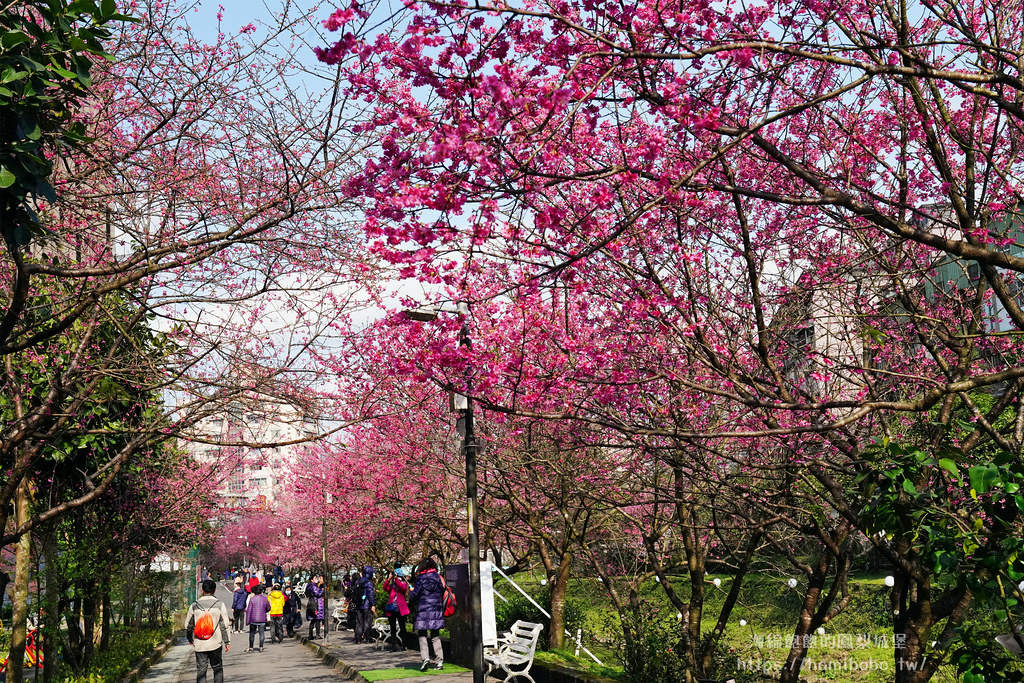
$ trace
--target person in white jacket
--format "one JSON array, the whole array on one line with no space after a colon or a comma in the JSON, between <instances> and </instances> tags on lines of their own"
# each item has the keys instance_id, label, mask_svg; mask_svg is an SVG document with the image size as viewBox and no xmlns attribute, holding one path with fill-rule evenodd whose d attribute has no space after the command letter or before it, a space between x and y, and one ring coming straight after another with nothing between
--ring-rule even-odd
<instances>
[{"instance_id":1,"label":"person in white jacket","mask_svg":"<svg viewBox=\"0 0 1024 683\"><path fill-rule=\"evenodd\" d=\"M197 683L206 683L208 668L212 667L214 683L223 683L223 653L230 650L230 638L229 629L230 617L225 605L214 597L216 590L216 583L210 579L202 581L202 596L190 607L186 617L186 637L196 652ZM196 624L208 613L213 621L213 632L207 639L195 634Z\"/></svg>"}]
</instances>

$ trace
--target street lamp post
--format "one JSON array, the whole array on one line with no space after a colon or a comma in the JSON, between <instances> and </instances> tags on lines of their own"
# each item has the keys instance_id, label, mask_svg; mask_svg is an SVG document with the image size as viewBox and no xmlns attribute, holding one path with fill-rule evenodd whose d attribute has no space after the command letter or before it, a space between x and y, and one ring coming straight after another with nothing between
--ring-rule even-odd
<instances>
[{"instance_id":1,"label":"street lamp post","mask_svg":"<svg viewBox=\"0 0 1024 683\"><path fill-rule=\"evenodd\" d=\"M238 538L240 539L244 539L245 543L244 545L245 549L243 552L243 566L242 568L243 572L247 571L247 556L249 545L249 541L247 535L239 535Z\"/></svg>"},{"instance_id":2,"label":"street lamp post","mask_svg":"<svg viewBox=\"0 0 1024 683\"><path fill-rule=\"evenodd\" d=\"M472 663L474 683L484 683L485 673L483 654L481 582L476 460L477 456L473 403L471 398L472 386L472 375L467 366L465 377L466 390L465 407L461 409L464 416L464 424L462 448L465 459L465 469L469 555L470 602L472 637ZM409 319L424 322L435 320L441 312L453 312L463 316L459 337L459 344L471 350L472 346L469 332L468 309L464 304L460 304L456 311L441 309L416 309L405 312Z\"/></svg>"},{"instance_id":3,"label":"street lamp post","mask_svg":"<svg viewBox=\"0 0 1024 683\"><path fill-rule=\"evenodd\" d=\"M327 562L327 533L326 526L328 510L328 506L332 503L332 495L329 493L325 493L325 501L324 512L322 520L322 548L323 574L324 584L323 589L324 611L324 621L322 625L324 632L322 644L327 645L329 642L329 632L330 628L328 618L329 597L330 585L330 577L329 568Z\"/></svg>"}]
</instances>

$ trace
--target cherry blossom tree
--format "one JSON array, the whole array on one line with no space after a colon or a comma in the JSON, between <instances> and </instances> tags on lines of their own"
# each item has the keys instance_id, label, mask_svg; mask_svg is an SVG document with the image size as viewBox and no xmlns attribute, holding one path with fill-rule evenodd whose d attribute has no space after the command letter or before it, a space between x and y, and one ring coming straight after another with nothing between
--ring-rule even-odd
<instances>
[{"instance_id":1,"label":"cherry blossom tree","mask_svg":"<svg viewBox=\"0 0 1024 683\"><path fill-rule=\"evenodd\" d=\"M275 48L319 27L302 16L280 16L271 25L248 25L207 42L195 37L186 20L196 2L140 2L121 8L136 20L100 30L99 23L121 19L112 2L98 3L51 3L49 10L66 9L75 53L35 68L31 51L47 36L29 30L4 33L5 92L58 72L57 93L35 92L46 101L34 111L39 131L26 122L20 131L4 130L2 172L5 250L0 271L2 386L0 521L3 546L19 543L19 567L29 560L29 537L118 495L120 480L131 481L141 459L183 437L206 438L194 425L240 398L260 392L332 410L337 382L329 379L346 369L341 347L351 333L348 316L361 305L361 285L376 274L346 215L351 203L335 182L356 161L362 144L330 104L340 97L335 73L297 85L297 63ZM205 509L204 486L181 497L157 497L167 520L180 520L182 508ZM10 137L16 133L28 139L22 150L37 155L37 185L14 164ZM46 496L48 471L66 463L60 490ZM30 210L38 217L38 229L7 220ZM228 447L259 446L242 436ZM27 604L27 583L15 603ZM210 468L194 464L196 472L211 476ZM17 2L5 26L24 6ZM115 60L91 59L105 52Z\"/></svg>"},{"instance_id":2,"label":"cherry blossom tree","mask_svg":"<svg viewBox=\"0 0 1024 683\"><path fill-rule=\"evenodd\" d=\"M140 335L155 334L151 347L140 357L139 390L155 392L169 403L132 427L129 441L84 475L87 490L60 510L43 511L4 530L5 545L55 516L97 499L126 463L151 444L170 439L242 395L262 390L282 397L332 395L320 378L331 358L310 353L317 340L339 344L360 283L371 276L370 260L363 258L344 217L346 202L331 180L353 160L358 145L327 105L337 92L330 78L321 92L300 92L292 84L290 66L268 48L302 17L281 17L276 27L245 26L240 33L205 45L182 22L192 5L183 2L133 5L140 21L126 26L106 45L117 61L97 67L89 103L77 113L94 142L87 153L64 154L53 179L58 198L38 208L48 234L25 249L12 247L8 268L30 303L17 315L1 351L14 367L31 367L37 354L51 354L53 361L43 369L45 391L5 424L0 455L9 473L2 490L3 523L14 488L40 460L48 435L77 429L75 406L96 393L101 384L119 382L120 363ZM106 325L122 331L101 348L95 346L95 330ZM23 381L8 371L5 381L8 396ZM117 434L121 428L112 420L93 436Z\"/></svg>"},{"instance_id":3,"label":"cherry blossom tree","mask_svg":"<svg viewBox=\"0 0 1024 683\"><path fill-rule=\"evenodd\" d=\"M879 536L860 483L887 481L871 440L882 436L923 448L921 459L908 462L905 495L943 496L953 477L983 498L994 493L979 477L969 485L962 472L1005 472L988 447L1019 454L1020 330L1019 259L1020 22L991 3L904 2L880 6L795 1L764 6L535 2L473 5L433 2L410 5L389 34L365 33L374 6L343 7L326 22L343 36L319 56L347 72L350 95L373 102L373 115L360 127L379 136L376 156L345 188L366 202L366 229L376 252L447 299L470 304L473 350L438 345L454 323L438 323L433 337L415 325L403 337L410 350L395 366L465 392L465 368L475 369L473 394L488 410L539 419L583 421L641 440L734 441L726 453L740 467L789 470L838 521L809 525L834 555L823 570L843 582L841 540L855 530L898 567L906 648L894 654L898 681L927 681L944 660L973 598L962 573L933 593L937 576L912 541L918 528L897 539ZM961 454L957 474L937 467L944 447ZM800 623L827 617L832 607L808 603ZM1008 581L1019 571L1008 554L995 572ZM785 448L750 448L755 442L790 437ZM998 544L1005 530L989 521L987 544ZM807 518L795 511L786 524L807 525ZM951 429L966 414L970 429Z\"/></svg>"}]
</instances>

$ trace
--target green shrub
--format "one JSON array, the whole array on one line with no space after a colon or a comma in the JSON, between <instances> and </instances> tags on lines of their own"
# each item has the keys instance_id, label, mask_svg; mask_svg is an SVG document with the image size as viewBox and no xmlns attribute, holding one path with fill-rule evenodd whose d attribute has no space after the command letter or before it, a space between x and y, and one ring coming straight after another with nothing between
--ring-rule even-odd
<instances>
[{"instance_id":1,"label":"green shrub","mask_svg":"<svg viewBox=\"0 0 1024 683\"><path fill-rule=\"evenodd\" d=\"M534 605L521 595L510 596L508 602L497 599L495 603L495 616L498 632L507 630L518 620L534 623L543 623L545 627L540 636L538 644L541 649L547 649L550 641L550 620ZM586 617L586 610L583 602L577 599L567 598L565 604L565 628L571 633L575 633L577 629L584 628ZM546 593L533 596L538 604L549 606L550 595Z\"/></svg>"},{"instance_id":2,"label":"green shrub","mask_svg":"<svg viewBox=\"0 0 1024 683\"><path fill-rule=\"evenodd\" d=\"M90 668L81 674L65 677L62 683L107 683L122 680L135 663L151 652L155 646L164 641L169 634L167 628L154 628L137 631L116 631L111 636L111 645L108 650L97 653Z\"/></svg>"},{"instance_id":3,"label":"green shrub","mask_svg":"<svg viewBox=\"0 0 1024 683\"><path fill-rule=\"evenodd\" d=\"M670 617L647 600L641 600L641 606L638 612L629 617L625 625L634 634L633 643L627 643L625 639L619 640L619 657L625 669L625 680L631 683L675 683L686 680L686 665L683 654L679 646L681 633L678 621Z\"/></svg>"}]
</instances>

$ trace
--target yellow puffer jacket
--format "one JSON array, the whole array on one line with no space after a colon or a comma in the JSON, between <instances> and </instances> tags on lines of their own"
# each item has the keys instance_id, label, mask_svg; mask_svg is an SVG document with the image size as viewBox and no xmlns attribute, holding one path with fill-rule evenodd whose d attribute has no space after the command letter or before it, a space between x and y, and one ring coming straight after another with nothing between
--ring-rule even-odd
<instances>
[{"instance_id":1,"label":"yellow puffer jacket","mask_svg":"<svg viewBox=\"0 0 1024 683\"><path fill-rule=\"evenodd\" d=\"M278 590L273 590L267 595L270 603L270 615L271 617L283 615L283 609L286 601L286 597L284 593Z\"/></svg>"}]
</instances>

